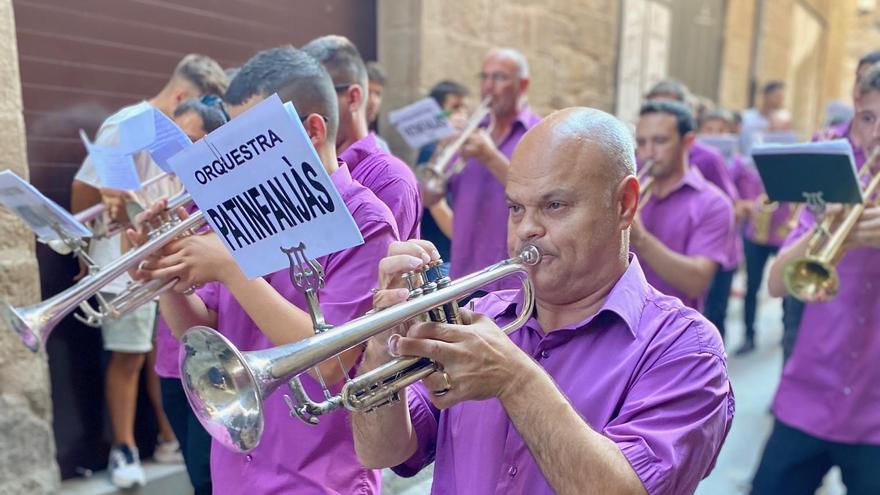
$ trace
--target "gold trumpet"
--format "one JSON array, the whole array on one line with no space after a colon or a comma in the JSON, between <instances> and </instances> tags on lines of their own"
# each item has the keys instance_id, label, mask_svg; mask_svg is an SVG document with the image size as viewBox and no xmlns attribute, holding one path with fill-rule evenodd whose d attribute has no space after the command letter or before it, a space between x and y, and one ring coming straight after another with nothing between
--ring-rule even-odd
<instances>
[{"instance_id":1,"label":"gold trumpet","mask_svg":"<svg viewBox=\"0 0 880 495\"><path fill-rule=\"evenodd\" d=\"M491 96L486 96L471 116L461 134L450 144L443 149L438 156L427 165L418 170L418 180L426 190L440 195L446 190L446 186L451 177L463 170L464 161L459 158L454 164L450 165L451 160L455 157L466 140L478 127L481 122L490 112Z\"/></svg>"},{"instance_id":2,"label":"gold trumpet","mask_svg":"<svg viewBox=\"0 0 880 495\"><path fill-rule=\"evenodd\" d=\"M652 195L652 188L656 178L651 174L651 170L656 162L653 160L649 160L643 165L642 170L638 171L637 179L640 185L640 194L638 210L639 212L650 199Z\"/></svg>"},{"instance_id":3,"label":"gold trumpet","mask_svg":"<svg viewBox=\"0 0 880 495\"><path fill-rule=\"evenodd\" d=\"M802 302L819 302L833 299L839 291L840 281L836 266L842 255L842 247L847 237L858 221L880 184L880 172L872 177L863 191L864 202L846 206L841 214L828 216L815 228L808 243L805 256L791 261L784 268L783 278L787 291ZM858 173L860 177L869 172L871 167L880 155L880 148L876 148L865 162ZM836 219L841 219L835 230L831 231Z\"/></svg>"},{"instance_id":4,"label":"gold trumpet","mask_svg":"<svg viewBox=\"0 0 880 495\"><path fill-rule=\"evenodd\" d=\"M760 196L757 201L758 205L757 215L754 222L754 240L756 244L765 245L769 241L771 226L772 215L779 209L781 203L774 201L770 201L765 193Z\"/></svg>"},{"instance_id":5,"label":"gold trumpet","mask_svg":"<svg viewBox=\"0 0 880 495\"><path fill-rule=\"evenodd\" d=\"M213 438L229 449L241 452L252 450L259 444L264 425L263 401L287 381L293 396L284 396L292 414L311 424L318 423L318 416L343 407L351 411L366 412L399 400L399 391L438 370L436 364L425 358L402 357L345 382L340 393L335 396L324 386L324 401L315 404L306 394L298 375L343 352L365 342L372 337L415 318L426 318L432 321L458 323L458 300L484 286L510 275L523 275L523 306L516 320L503 328L507 334L523 325L532 314L534 295L526 269L539 263L542 254L533 246L527 246L516 256L454 281L445 276L430 280L429 275L439 276L439 263L433 263L420 272L405 277L410 288L410 298L406 302L374 312L334 328L312 315L316 328L321 327L315 336L293 343L253 352L241 352L217 330L200 326L189 329L183 336L180 368L183 386L190 404L198 419Z\"/></svg>"},{"instance_id":6,"label":"gold trumpet","mask_svg":"<svg viewBox=\"0 0 880 495\"><path fill-rule=\"evenodd\" d=\"M150 239L139 247L125 253L119 258L103 267L92 266L90 273L66 290L42 302L24 307L14 307L5 302L0 302L0 315L18 335L22 341L31 351L36 352L42 348L55 326L69 313L80 307L86 315L79 319L92 326L99 326L104 321L121 317L174 285L178 280L138 282L131 283L125 291L110 300L104 299L98 292L111 282L137 266L155 252L181 235L195 231L206 223L202 212L198 211L183 220L174 215L165 223L150 233ZM184 193L171 200L167 209L172 212L191 201L190 195ZM98 294L99 310L88 305L88 298Z\"/></svg>"}]
</instances>

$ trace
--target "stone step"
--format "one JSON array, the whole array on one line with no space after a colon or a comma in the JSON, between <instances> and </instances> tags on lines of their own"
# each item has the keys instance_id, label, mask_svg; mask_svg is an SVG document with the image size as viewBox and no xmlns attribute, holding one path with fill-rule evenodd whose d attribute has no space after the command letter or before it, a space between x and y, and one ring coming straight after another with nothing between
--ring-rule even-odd
<instances>
[{"instance_id":1,"label":"stone step","mask_svg":"<svg viewBox=\"0 0 880 495\"><path fill-rule=\"evenodd\" d=\"M143 487L124 490L116 488L111 482L107 471L100 471L86 478L77 478L64 481L61 486L60 495L113 495L117 494L134 495L189 495L193 493L185 467L181 464L160 464L149 461L144 461L143 466L146 474L147 484Z\"/></svg>"}]
</instances>

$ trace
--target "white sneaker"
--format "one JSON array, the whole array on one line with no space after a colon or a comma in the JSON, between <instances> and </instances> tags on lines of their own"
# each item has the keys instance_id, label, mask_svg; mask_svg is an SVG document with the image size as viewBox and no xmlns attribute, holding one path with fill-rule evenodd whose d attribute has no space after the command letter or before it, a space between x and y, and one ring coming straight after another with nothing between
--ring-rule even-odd
<instances>
[{"instance_id":1,"label":"white sneaker","mask_svg":"<svg viewBox=\"0 0 880 495\"><path fill-rule=\"evenodd\" d=\"M184 460L178 440L168 441L162 441L160 438L155 447L153 458L156 462L166 464L182 464Z\"/></svg>"},{"instance_id":2,"label":"white sneaker","mask_svg":"<svg viewBox=\"0 0 880 495\"><path fill-rule=\"evenodd\" d=\"M110 452L108 467L112 483L119 488L130 488L136 485L144 486L146 482L145 477L145 473L140 463L137 448L124 445L119 445L112 448Z\"/></svg>"}]
</instances>

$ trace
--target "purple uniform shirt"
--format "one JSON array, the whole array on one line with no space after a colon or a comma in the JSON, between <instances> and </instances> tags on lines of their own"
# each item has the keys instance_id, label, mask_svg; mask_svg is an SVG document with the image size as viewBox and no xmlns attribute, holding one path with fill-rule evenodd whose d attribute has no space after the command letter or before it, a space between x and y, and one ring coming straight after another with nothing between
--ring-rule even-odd
<instances>
[{"instance_id":1,"label":"purple uniform shirt","mask_svg":"<svg viewBox=\"0 0 880 495\"><path fill-rule=\"evenodd\" d=\"M773 406L774 412L779 421L819 438L841 443L880 445L880 309L880 250L873 248L860 248L847 251L836 266L840 279L840 292L829 302L807 304L804 310L795 347L785 367ZM805 209L797 227L786 240L785 248L811 232L815 222L812 214ZM863 150L854 147L855 162L860 167L866 159Z\"/></svg>"},{"instance_id":2,"label":"purple uniform shirt","mask_svg":"<svg viewBox=\"0 0 880 495\"><path fill-rule=\"evenodd\" d=\"M311 426L291 417L283 398L288 388L282 387L264 402L265 428L260 445L248 454L233 453L214 441L211 450L211 475L215 494L371 494L380 492L380 472L363 468L355 455L350 422L346 410L339 410L321 417L319 426ZM325 269L325 286L319 293L324 314L328 323L341 324L365 313L372 305L371 288L375 286L379 260L386 255L388 245L398 238L394 220L388 208L366 188L353 180L344 164L331 177L364 237L364 244L317 259ZM197 291L208 308L217 312L218 330L243 351L265 349L273 346L224 286L213 281ZM288 270L284 269L264 277L277 291L299 308L307 310L305 298L290 282ZM302 382L312 398L323 399L318 383L308 375L303 375Z\"/></svg>"},{"instance_id":3,"label":"purple uniform shirt","mask_svg":"<svg viewBox=\"0 0 880 495\"><path fill-rule=\"evenodd\" d=\"M572 326L546 333L534 317L509 337L544 368L574 407L591 427L616 443L651 495L690 493L711 470L732 421L735 404L727 373L725 356L719 333L705 318L676 299L662 294L649 285L634 255L627 270L617 282L598 313ZM441 412L432 406L422 385L407 390L407 398L419 446L413 457L393 470L402 475L411 475L435 459L433 494L554 494L527 447L497 399L464 402ZM522 298L521 289L494 292L476 302L475 311L491 316L499 326L509 323L515 317Z\"/></svg>"},{"instance_id":4,"label":"purple uniform shirt","mask_svg":"<svg viewBox=\"0 0 880 495\"><path fill-rule=\"evenodd\" d=\"M453 234L451 246L451 277L457 278L481 269L508 257L507 246L507 231L508 213L503 186L484 164L474 159L469 159L461 172L451 178L449 185L449 192L452 197L453 221ZM504 137L498 146L499 151L509 159L522 136L541 119L526 106L521 110L508 135ZM489 123L488 116L479 126L486 128Z\"/></svg>"},{"instance_id":5,"label":"purple uniform shirt","mask_svg":"<svg viewBox=\"0 0 880 495\"><path fill-rule=\"evenodd\" d=\"M418 183L412 170L402 161L380 147L375 134L371 133L353 144L340 154L339 158L348 164L352 177L370 190L389 207L396 221L401 240L420 239L420 219L422 209Z\"/></svg>"},{"instance_id":6,"label":"purple uniform shirt","mask_svg":"<svg viewBox=\"0 0 880 495\"><path fill-rule=\"evenodd\" d=\"M679 186L662 200L655 193L642 208L640 214L644 228L661 241L667 248L684 255L706 257L718 263L720 268L734 266L731 258L736 235L733 208L729 198L715 186L707 181L695 167L688 167ZM689 297L666 282L646 263L643 270L649 283L663 293L680 298L689 307L702 310L706 292L696 298Z\"/></svg>"},{"instance_id":7,"label":"purple uniform shirt","mask_svg":"<svg viewBox=\"0 0 880 495\"><path fill-rule=\"evenodd\" d=\"M727 164L723 155L714 148L698 141L694 141L689 153L689 164L699 169L704 178L715 185L730 199L732 204L740 198L739 193L733 178L733 164ZM721 268L725 270L733 270L742 263L744 256L741 238L737 235L730 247L728 263Z\"/></svg>"},{"instance_id":8,"label":"purple uniform shirt","mask_svg":"<svg viewBox=\"0 0 880 495\"><path fill-rule=\"evenodd\" d=\"M735 155L732 169L734 181L741 199L746 200L755 200L765 192L761 177L754 165L749 162L747 158L742 155ZM777 208L773 211L770 217L768 237L764 245L780 247L784 240L784 234L783 230L791 215L791 209L789 203L779 203ZM755 223L754 218L746 218L744 228L744 236L751 241L755 243ZM756 208L761 206L756 204Z\"/></svg>"}]
</instances>

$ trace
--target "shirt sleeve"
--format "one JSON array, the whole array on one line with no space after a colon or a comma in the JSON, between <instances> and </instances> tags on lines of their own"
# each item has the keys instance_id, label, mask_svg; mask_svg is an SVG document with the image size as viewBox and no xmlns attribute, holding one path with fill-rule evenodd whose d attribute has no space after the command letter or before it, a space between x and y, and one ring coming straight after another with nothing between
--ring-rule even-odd
<instances>
[{"instance_id":1,"label":"shirt sleeve","mask_svg":"<svg viewBox=\"0 0 880 495\"><path fill-rule=\"evenodd\" d=\"M802 211L795 228L789 233L780 249L784 249L798 241L805 235L813 230L815 223L815 219L812 213L806 207Z\"/></svg>"},{"instance_id":2,"label":"shirt sleeve","mask_svg":"<svg viewBox=\"0 0 880 495\"><path fill-rule=\"evenodd\" d=\"M422 209L420 195L415 181L410 182L403 178L397 178L387 183L381 190L373 191L389 208L396 219L398 230L401 240L419 239L419 223Z\"/></svg>"},{"instance_id":3,"label":"shirt sleeve","mask_svg":"<svg viewBox=\"0 0 880 495\"><path fill-rule=\"evenodd\" d=\"M602 432L619 447L650 495L693 493L701 479L709 475L730 427L734 412L734 401L723 359L718 353L705 351L693 351L688 353L662 358L638 377L628 392L619 414Z\"/></svg>"},{"instance_id":4,"label":"shirt sleeve","mask_svg":"<svg viewBox=\"0 0 880 495\"><path fill-rule=\"evenodd\" d=\"M413 455L403 463L391 469L398 475L404 477L411 477L434 461L440 413L439 409L435 408L428 398L428 391L422 382L418 382L405 390L409 413L417 439L418 446Z\"/></svg>"},{"instance_id":5,"label":"shirt sleeve","mask_svg":"<svg viewBox=\"0 0 880 495\"><path fill-rule=\"evenodd\" d=\"M738 199L739 195L736 187L732 179L730 171L726 165L723 156L711 150L706 150L706 153L701 157L700 170L704 175L706 179L714 184L723 191L725 195L732 200Z\"/></svg>"},{"instance_id":6,"label":"shirt sleeve","mask_svg":"<svg viewBox=\"0 0 880 495\"><path fill-rule=\"evenodd\" d=\"M733 210L731 203L727 198L716 195L701 209L702 215L694 231L685 248L684 254L688 256L704 256L726 267L734 263L731 259L732 246L735 242L735 230Z\"/></svg>"},{"instance_id":7,"label":"shirt sleeve","mask_svg":"<svg viewBox=\"0 0 880 495\"><path fill-rule=\"evenodd\" d=\"M375 287L378 279L378 265L380 260L387 255L389 244L398 239L396 229L383 218L368 218L358 224L365 243L328 256L324 267L326 275L324 282L324 288L319 291L320 304L327 322L334 325L345 323L364 314L372 308L372 294L370 290Z\"/></svg>"}]
</instances>

